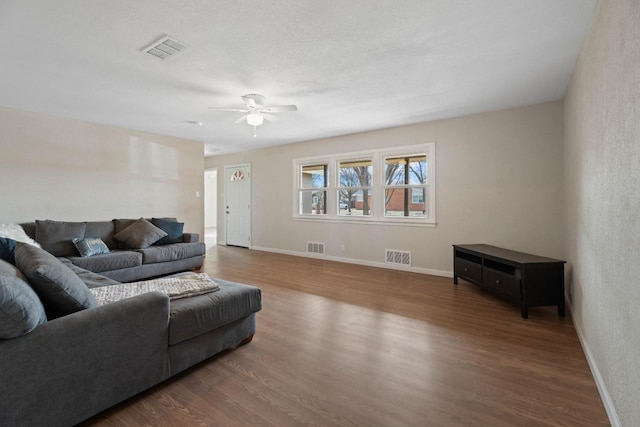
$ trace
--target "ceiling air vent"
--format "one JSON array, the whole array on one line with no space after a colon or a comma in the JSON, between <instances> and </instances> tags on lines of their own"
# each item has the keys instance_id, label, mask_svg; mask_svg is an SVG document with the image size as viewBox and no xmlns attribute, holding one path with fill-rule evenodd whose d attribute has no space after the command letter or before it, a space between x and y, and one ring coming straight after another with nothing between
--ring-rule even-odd
<instances>
[{"instance_id":1,"label":"ceiling air vent","mask_svg":"<svg viewBox=\"0 0 640 427\"><path fill-rule=\"evenodd\" d=\"M174 38L165 35L159 40L155 42L142 50L151 55L163 60L171 58L177 55L187 49L189 47L187 45L174 39Z\"/></svg>"}]
</instances>

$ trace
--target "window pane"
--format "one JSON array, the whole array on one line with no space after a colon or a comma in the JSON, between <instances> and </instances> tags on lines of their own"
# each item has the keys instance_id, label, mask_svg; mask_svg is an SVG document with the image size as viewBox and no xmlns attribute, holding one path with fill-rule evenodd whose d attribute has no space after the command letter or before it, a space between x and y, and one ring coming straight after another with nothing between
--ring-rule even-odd
<instances>
[{"instance_id":1,"label":"window pane","mask_svg":"<svg viewBox=\"0 0 640 427\"><path fill-rule=\"evenodd\" d=\"M301 167L301 188L323 188L327 187L327 164L319 164L317 165L307 165Z\"/></svg>"},{"instance_id":2,"label":"window pane","mask_svg":"<svg viewBox=\"0 0 640 427\"><path fill-rule=\"evenodd\" d=\"M372 190L368 189L354 188L346 188L338 191L338 195L339 205L338 214L342 216L371 216L372 200Z\"/></svg>"},{"instance_id":3,"label":"window pane","mask_svg":"<svg viewBox=\"0 0 640 427\"><path fill-rule=\"evenodd\" d=\"M410 184L414 185L427 183L427 169L426 154L420 155L410 155L398 157L390 157L385 159L385 185L405 185Z\"/></svg>"},{"instance_id":4,"label":"window pane","mask_svg":"<svg viewBox=\"0 0 640 427\"><path fill-rule=\"evenodd\" d=\"M300 191L299 195L300 201L300 214L326 214L326 191L310 190L306 190L304 191Z\"/></svg>"},{"instance_id":5,"label":"window pane","mask_svg":"<svg viewBox=\"0 0 640 427\"><path fill-rule=\"evenodd\" d=\"M385 190L385 216L392 217L426 217L426 210L425 197L428 190L423 187L415 187L411 188L394 188Z\"/></svg>"},{"instance_id":6,"label":"window pane","mask_svg":"<svg viewBox=\"0 0 640 427\"><path fill-rule=\"evenodd\" d=\"M339 186L344 187L362 187L371 186L372 180L372 161L370 160L345 161L340 163L339 168Z\"/></svg>"}]
</instances>

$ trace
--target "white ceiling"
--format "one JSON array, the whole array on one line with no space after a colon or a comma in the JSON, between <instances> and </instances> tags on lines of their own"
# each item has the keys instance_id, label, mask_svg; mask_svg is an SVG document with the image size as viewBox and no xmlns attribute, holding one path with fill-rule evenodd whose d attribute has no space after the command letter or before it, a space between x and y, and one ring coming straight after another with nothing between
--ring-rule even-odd
<instances>
[{"instance_id":1,"label":"white ceiling","mask_svg":"<svg viewBox=\"0 0 640 427\"><path fill-rule=\"evenodd\" d=\"M205 142L205 154L225 153L434 120L562 99L591 18L597 0L173 0L0 0L0 105L93 122L175 136ZM299 111L278 114L282 121L259 126L256 139L249 124L233 124L241 113L214 111L207 107L243 108L241 94L258 93L267 97L267 104L297 104ZM163 61L141 51L165 34L189 45L189 49L174 58Z\"/></svg>"}]
</instances>

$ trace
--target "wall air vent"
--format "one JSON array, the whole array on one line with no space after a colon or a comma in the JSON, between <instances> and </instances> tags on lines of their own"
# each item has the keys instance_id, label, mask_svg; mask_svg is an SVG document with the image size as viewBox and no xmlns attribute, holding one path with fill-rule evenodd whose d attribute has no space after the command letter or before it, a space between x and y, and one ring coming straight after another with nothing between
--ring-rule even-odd
<instances>
[{"instance_id":1,"label":"wall air vent","mask_svg":"<svg viewBox=\"0 0 640 427\"><path fill-rule=\"evenodd\" d=\"M187 45L174 39L174 38L165 35L162 38L143 49L143 51L151 55L163 60L168 59L174 57L188 48Z\"/></svg>"},{"instance_id":2,"label":"wall air vent","mask_svg":"<svg viewBox=\"0 0 640 427\"><path fill-rule=\"evenodd\" d=\"M386 263L398 264L402 265L411 266L411 251L405 251L386 249Z\"/></svg>"},{"instance_id":3,"label":"wall air vent","mask_svg":"<svg viewBox=\"0 0 640 427\"><path fill-rule=\"evenodd\" d=\"M308 240L307 245L307 253L324 254L325 252L324 243L320 242L309 242Z\"/></svg>"}]
</instances>

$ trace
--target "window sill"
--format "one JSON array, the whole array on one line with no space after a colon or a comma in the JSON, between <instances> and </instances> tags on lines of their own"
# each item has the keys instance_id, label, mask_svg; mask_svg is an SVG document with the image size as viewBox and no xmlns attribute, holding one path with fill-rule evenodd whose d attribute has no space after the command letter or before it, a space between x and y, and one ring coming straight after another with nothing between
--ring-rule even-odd
<instances>
[{"instance_id":1,"label":"window sill","mask_svg":"<svg viewBox=\"0 0 640 427\"><path fill-rule=\"evenodd\" d=\"M436 228L437 224L436 222L429 222L422 220L399 218L390 218L388 219L357 217L328 216L324 215L309 215L307 216L296 215L292 216L292 221L309 222L338 223L347 224L370 225L400 226Z\"/></svg>"}]
</instances>

